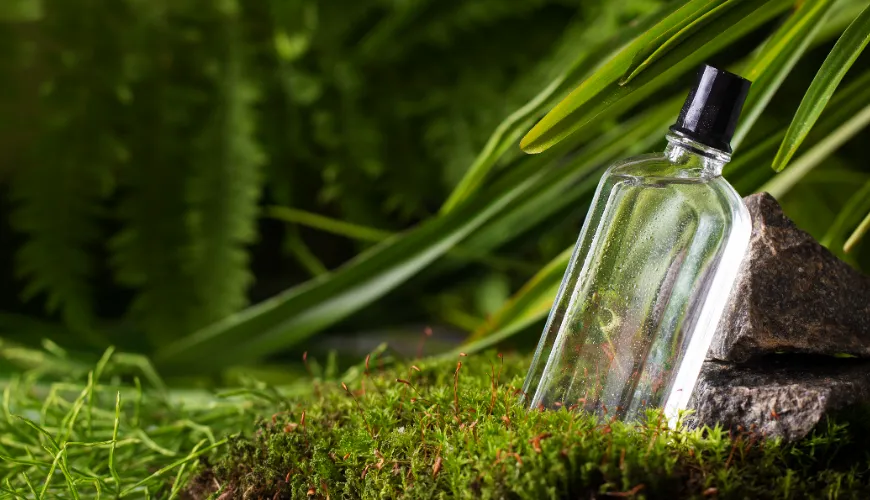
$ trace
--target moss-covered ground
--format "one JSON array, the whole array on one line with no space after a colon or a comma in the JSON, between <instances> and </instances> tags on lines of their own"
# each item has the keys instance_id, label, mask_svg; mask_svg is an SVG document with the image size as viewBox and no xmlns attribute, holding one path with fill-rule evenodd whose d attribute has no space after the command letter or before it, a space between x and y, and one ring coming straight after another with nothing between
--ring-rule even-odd
<instances>
[{"instance_id":1,"label":"moss-covered ground","mask_svg":"<svg viewBox=\"0 0 870 500\"><path fill-rule=\"evenodd\" d=\"M518 390L529 359L486 353L453 359L384 363L377 356L340 376L334 368L321 370L309 359L312 377L295 387L276 388L251 380L230 392L167 389L146 360L110 350L94 365L82 364L53 344L38 352L0 343L0 368L9 375L2 382L2 414L0 418L0 498L34 499L141 498L253 499L460 498L870 498L870 434L860 416L829 424L798 444L785 445L743 432L730 435L721 429L669 430L655 413L640 425L598 420L574 411L526 412L519 403Z\"/></svg>"},{"instance_id":2,"label":"moss-covered ground","mask_svg":"<svg viewBox=\"0 0 870 500\"><path fill-rule=\"evenodd\" d=\"M639 425L599 420L572 410L525 412L517 397L528 359L487 353L439 362L421 361L380 370L374 362L348 385L339 381L314 383L311 396L282 403L273 413L259 420L252 435L233 438L218 460L199 475L188 491L195 496L225 498L554 498L870 498L870 461L865 433L854 424L829 424L798 444L786 445L746 432L730 434L719 428L671 431L655 412Z\"/></svg>"}]
</instances>

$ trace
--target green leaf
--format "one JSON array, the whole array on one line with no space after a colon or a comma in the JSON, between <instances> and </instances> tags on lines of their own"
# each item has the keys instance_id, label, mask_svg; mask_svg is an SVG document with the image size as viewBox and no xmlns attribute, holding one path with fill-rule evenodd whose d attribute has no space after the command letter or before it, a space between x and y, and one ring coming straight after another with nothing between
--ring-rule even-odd
<instances>
[{"instance_id":1,"label":"green leaf","mask_svg":"<svg viewBox=\"0 0 870 500\"><path fill-rule=\"evenodd\" d=\"M753 82L743 110L740 123L731 142L732 148L736 150L791 70L810 45L825 24L825 20L835 0L819 0L801 3L797 9L778 29L755 56L750 64L743 71L744 77Z\"/></svg>"},{"instance_id":2,"label":"green leaf","mask_svg":"<svg viewBox=\"0 0 870 500\"><path fill-rule=\"evenodd\" d=\"M870 229L870 212L867 215L848 239L844 245L843 249L846 253L850 252Z\"/></svg>"},{"instance_id":3,"label":"green leaf","mask_svg":"<svg viewBox=\"0 0 870 500\"><path fill-rule=\"evenodd\" d=\"M734 160L725 166L724 174L740 193L754 192L772 176L769 166L785 134L785 130L780 129L761 141L754 144L735 155ZM861 107L870 104L870 71L866 71L835 93L829 106L824 111L817 124L808 135L804 147L813 146L825 139L844 123L852 118L855 107Z\"/></svg>"},{"instance_id":4,"label":"green leaf","mask_svg":"<svg viewBox=\"0 0 870 500\"><path fill-rule=\"evenodd\" d=\"M837 240L842 241L841 239L847 229L858 223L858 219L862 213L870 212L870 182L867 182L857 191L850 198L843 207L833 223L820 242L829 249L834 245Z\"/></svg>"},{"instance_id":5,"label":"green leaf","mask_svg":"<svg viewBox=\"0 0 870 500\"><path fill-rule=\"evenodd\" d=\"M634 56L631 64L620 80L620 85L627 84L643 71L689 37L698 30L743 0L691 0L661 22L638 38L633 45L640 48Z\"/></svg>"},{"instance_id":6,"label":"green leaf","mask_svg":"<svg viewBox=\"0 0 870 500\"><path fill-rule=\"evenodd\" d=\"M521 142L521 148L528 153L539 153L559 142L622 101L632 94L642 89L648 93L672 81L713 54L724 48L781 12L788 6L788 2L780 0L742 3L717 18L703 29L696 32L676 47L665 54L636 78L624 85L619 85L619 79L630 66L632 58L638 48L634 42L617 54L586 79L527 133Z\"/></svg>"},{"instance_id":7,"label":"green leaf","mask_svg":"<svg viewBox=\"0 0 870 500\"><path fill-rule=\"evenodd\" d=\"M793 163L787 171L776 176L760 188L759 192L768 192L776 198L780 198L791 190L803 177L827 158L844 143L860 131L870 123L870 106L869 104L836 129Z\"/></svg>"},{"instance_id":8,"label":"green leaf","mask_svg":"<svg viewBox=\"0 0 870 500\"><path fill-rule=\"evenodd\" d=\"M484 194L462 205L448 215L430 220L414 231L389 240L361 255L335 272L315 279L229 317L166 346L157 353L156 360L165 369L181 372L219 370L225 365L253 361L281 349L297 344L318 331L343 319L381 297L443 255L458 243L527 192L548 171L544 167L553 155L545 155L538 161L525 162L524 166L494 185Z\"/></svg>"},{"instance_id":9,"label":"green leaf","mask_svg":"<svg viewBox=\"0 0 870 500\"><path fill-rule=\"evenodd\" d=\"M842 79L870 40L870 7L868 7L852 22L837 42L823 63L805 94L774 160L772 167L777 172L782 171L796 152L809 131L813 126Z\"/></svg>"},{"instance_id":10,"label":"green leaf","mask_svg":"<svg viewBox=\"0 0 870 500\"><path fill-rule=\"evenodd\" d=\"M579 19L578 26L568 30L561 47L556 51L566 53L555 57L555 63L546 64L547 73L552 73L551 65L557 68L556 75L547 86L524 105L512 113L498 125L462 179L452 192L443 206L441 212L447 213L476 191L486 177L508 150L516 144L523 132L531 125L534 118L563 98L571 88L575 80L582 77L601 59L616 47L620 47L639 33L655 24L668 13L664 10L650 15L626 28L619 25L620 6L606 8L595 20ZM611 37L614 31L618 32L617 37Z\"/></svg>"},{"instance_id":11,"label":"green leaf","mask_svg":"<svg viewBox=\"0 0 870 500\"><path fill-rule=\"evenodd\" d=\"M480 328L469 337L463 349L469 346L475 347L472 351L490 346L504 339L546 316L551 307L572 254L573 247L567 249L561 253L537 273L497 312ZM487 343L478 343L483 339L488 339Z\"/></svg>"},{"instance_id":12,"label":"green leaf","mask_svg":"<svg viewBox=\"0 0 870 500\"><path fill-rule=\"evenodd\" d=\"M352 239L364 241L380 242L392 236L391 232L364 226L306 211L283 206L271 206L266 208L266 215L271 218L314 228Z\"/></svg>"},{"instance_id":13,"label":"green leaf","mask_svg":"<svg viewBox=\"0 0 870 500\"><path fill-rule=\"evenodd\" d=\"M500 216L477 231L462 244L462 249L474 255L483 256L565 209L581 202L584 196L593 192L599 177L593 174L601 171L611 162L620 158L646 152L655 143L661 140L669 125L677 115L683 97L679 95L674 98L666 100L637 116L611 129L573 154L566 165L548 174L521 202L514 204Z\"/></svg>"}]
</instances>

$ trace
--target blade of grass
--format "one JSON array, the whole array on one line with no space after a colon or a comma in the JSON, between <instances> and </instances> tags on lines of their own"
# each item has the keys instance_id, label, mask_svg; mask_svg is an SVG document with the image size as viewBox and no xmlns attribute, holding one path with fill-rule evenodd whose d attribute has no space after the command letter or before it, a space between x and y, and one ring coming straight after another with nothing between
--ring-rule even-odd
<instances>
[{"instance_id":1,"label":"blade of grass","mask_svg":"<svg viewBox=\"0 0 870 500\"><path fill-rule=\"evenodd\" d=\"M320 276L328 273L329 271L326 267L308 247L302 239L294 227L289 227L284 244L285 250L294 256L299 264L307 270L312 277Z\"/></svg>"},{"instance_id":2,"label":"blade of grass","mask_svg":"<svg viewBox=\"0 0 870 500\"><path fill-rule=\"evenodd\" d=\"M744 77L753 82L742 113L740 123L731 141L732 148L736 150L765 108L786 77L814 39L821 28L826 24L825 20L835 0L819 0L801 3L796 10L776 31L755 56L743 73Z\"/></svg>"},{"instance_id":3,"label":"blade of grass","mask_svg":"<svg viewBox=\"0 0 870 500\"><path fill-rule=\"evenodd\" d=\"M776 198L782 197L809 172L823 161L834 151L870 123L870 106L865 106L864 108L813 147L794 162L788 170L777 175L760 188L759 192L768 192Z\"/></svg>"},{"instance_id":4,"label":"blade of grass","mask_svg":"<svg viewBox=\"0 0 870 500\"><path fill-rule=\"evenodd\" d=\"M307 226L352 239L363 241L380 242L392 236L391 232L364 226L306 211L282 206L270 206L265 209L265 215L270 218L283 221Z\"/></svg>"},{"instance_id":5,"label":"blade of grass","mask_svg":"<svg viewBox=\"0 0 870 500\"><path fill-rule=\"evenodd\" d=\"M773 162L772 168L778 172L782 171L796 152L806 136L815 123L842 79L870 40L870 7L868 7L852 22L834 46L817 73L804 96Z\"/></svg>"},{"instance_id":6,"label":"blade of grass","mask_svg":"<svg viewBox=\"0 0 870 500\"><path fill-rule=\"evenodd\" d=\"M870 212L867 215L847 240L843 248L844 252L849 253L858 243L870 229Z\"/></svg>"},{"instance_id":7,"label":"blade of grass","mask_svg":"<svg viewBox=\"0 0 870 500\"><path fill-rule=\"evenodd\" d=\"M115 483L115 495L120 496L121 479L115 463L115 456L120 418L120 406L121 398L120 391L116 392L115 415L112 436L112 445L110 449L108 460L108 467L111 475Z\"/></svg>"},{"instance_id":8,"label":"blade of grass","mask_svg":"<svg viewBox=\"0 0 870 500\"><path fill-rule=\"evenodd\" d=\"M834 222L821 240L821 244L829 248L839 239L843 236L848 227L858 223L859 215L870 211L870 182L866 182L859 190L854 193L842 208Z\"/></svg>"},{"instance_id":9,"label":"blade of grass","mask_svg":"<svg viewBox=\"0 0 870 500\"><path fill-rule=\"evenodd\" d=\"M620 86L618 79L625 72L638 48L633 42L582 82L571 94L554 108L528 132L521 142L521 148L528 153L542 152L578 130L597 117L604 111L636 91L648 86L655 88L671 81L685 71L692 68L712 54L724 48L787 8L788 2L777 0L741 3L709 24L706 28L697 32L663 56L631 82Z\"/></svg>"},{"instance_id":10,"label":"blade of grass","mask_svg":"<svg viewBox=\"0 0 870 500\"><path fill-rule=\"evenodd\" d=\"M178 460L160 469L152 474L148 478L143 479L122 491L118 496L122 498L156 478L160 477L167 472L175 468L187 463L208 452L226 443L226 438L216 443L192 452L185 457ZM206 440L202 440L197 447L202 446Z\"/></svg>"},{"instance_id":11,"label":"blade of grass","mask_svg":"<svg viewBox=\"0 0 870 500\"><path fill-rule=\"evenodd\" d=\"M189 462L184 462L180 467L172 486L168 500L172 500L177 497L180 492L183 485L184 473L187 466ZM198 450L206 441L202 440L194 446L190 453L196 453Z\"/></svg>"}]
</instances>

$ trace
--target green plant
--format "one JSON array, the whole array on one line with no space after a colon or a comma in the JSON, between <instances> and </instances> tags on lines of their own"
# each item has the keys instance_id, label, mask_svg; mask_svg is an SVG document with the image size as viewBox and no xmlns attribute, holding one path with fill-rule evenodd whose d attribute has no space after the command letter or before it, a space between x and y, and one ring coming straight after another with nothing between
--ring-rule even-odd
<instances>
[{"instance_id":1,"label":"green plant","mask_svg":"<svg viewBox=\"0 0 870 500\"><path fill-rule=\"evenodd\" d=\"M80 362L55 344L46 343L44 350L34 350L3 342L0 346L0 366L15 365L19 375L3 383L0 423L0 492L7 498L179 498L190 477L198 471L200 461L213 457L226 442L226 436L250 425L250 421L291 392L282 392L253 383L219 395L200 390L167 390L145 357L109 350L92 366Z\"/></svg>"},{"instance_id":2,"label":"green plant","mask_svg":"<svg viewBox=\"0 0 870 500\"><path fill-rule=\"evenodd\" d=\"M467 351L506 341L542 319L602 167L615 159L654 148L676 112L693 68L710 59L755 80L726 175L745 194L761 189L776 193L789 215L855 267L867 266L868 252L859 242L867 226L861 187L870 182L854 140L870 119L866 64L859 56L866 40L866 1L852 0L792 2L779 0L581 2L546 0L465 2L339 2L326 6L305 0L238 3L120 1L105 9L95 0L81 7L51 0L20 0L3 12L0 33L14 56L3 61L5 115L25 118L20 132L5 124L0 161L13 211L8 221L22 238L15 265L27 298L43 298L50 319L61 318L63 327L14 314L0 316L2 334L31 345L45 335L67 347L95 351L109 343L151 354L167 375L203 374L303 348L314 336L336 330L379 329L414 321L455 325L474 333ZM527 130L523 145L542 154L526 157L515 145ZM6 298L3 306L17 313L34 311ZM76 16L80 8L98 12L95 16ZM776 176L770 166L790 166Z\"/></svg>"}]
</instances>

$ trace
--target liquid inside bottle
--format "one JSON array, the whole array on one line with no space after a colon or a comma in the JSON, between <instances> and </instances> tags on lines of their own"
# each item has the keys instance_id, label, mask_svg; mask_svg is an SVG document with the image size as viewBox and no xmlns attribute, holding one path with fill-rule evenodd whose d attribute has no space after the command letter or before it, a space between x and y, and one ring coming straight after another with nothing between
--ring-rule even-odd
<instances>
[{"instance_id":1,"label":"liquid inside bottle","mask_svg":"<svg viewBox=\"0 0 870 500\"><path fill-rule=\"evenodd\" d=\"M674 126L665 152L628 159L609 168L602 178L525 383L524 391L530 408L581 408L599 415L630 419L641 418L648 408L662 408L672 423L678 412L686 408L748 245L752 223L739 195L721 176L722 168L729 159L730 147L715 148L696 139L705 135ZM698 80L701 93L704 73L714 69L713 78L737 77L706 66ZM692 92L678 124L686 122L684 115L696 92Z\"/></svg>"}]
</instances>

